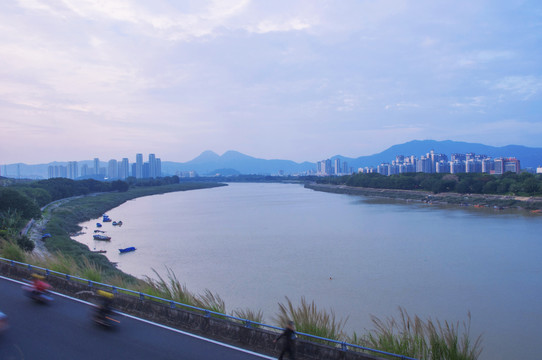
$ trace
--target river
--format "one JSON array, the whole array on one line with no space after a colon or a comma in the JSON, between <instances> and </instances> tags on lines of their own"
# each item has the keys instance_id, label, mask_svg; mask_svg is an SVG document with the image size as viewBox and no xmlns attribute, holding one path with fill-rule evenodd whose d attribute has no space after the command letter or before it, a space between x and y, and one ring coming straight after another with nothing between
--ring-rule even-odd
<instances>
[{"instance_id":1,"label":"river","mask_svg":"<svg viewBox=\"0 0 542 360\"><path fill-rule=\"evenodd\" d=\"M370 314L383 318L391 316L398 317L398 306L404 307L411 315L454 322L467 320L468 311L472 313L471 334L483 334L483 350L481 359L538 359L542 353L541 331L542 323L542 238L542 216L516 211L451 207L313 191L296 184L233 183L226 187L170 193L135 199L107 212L113 220L123 220L121 228L106 223L102 229L112 238L111 243L91 239L98 219L81 224L84 233L74 238L94 249L107 251L107 257L123 271L139 277L153 276L153 269L164 276L170 267L191 292L201 293L208 288L225 299L228 313L237 308L263 310L266 321L271 323L286 295L297 305L303 296L320 308L334 311L338 319L347 318L346 331L361 334L372 328ZM136 246L136 252L119 255L118 248Z\"/></svg>"}]
</instances>

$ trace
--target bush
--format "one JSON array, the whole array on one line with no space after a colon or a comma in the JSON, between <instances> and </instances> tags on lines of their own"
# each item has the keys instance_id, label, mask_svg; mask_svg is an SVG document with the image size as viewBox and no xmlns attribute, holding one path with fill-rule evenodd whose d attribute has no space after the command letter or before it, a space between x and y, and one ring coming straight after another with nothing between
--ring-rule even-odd
<instances>
[{"instance_id":1,"label":"bush","mask_svg":"<svg viewBox=\"0 0 542 360\"><path fill-rule=\"evenodd\" d=\"M26 252L30 252L34 250L36 244L25 235L22 236L19 236L17 239L17 244L22 250Z\"/></svg>"}]
</instances>

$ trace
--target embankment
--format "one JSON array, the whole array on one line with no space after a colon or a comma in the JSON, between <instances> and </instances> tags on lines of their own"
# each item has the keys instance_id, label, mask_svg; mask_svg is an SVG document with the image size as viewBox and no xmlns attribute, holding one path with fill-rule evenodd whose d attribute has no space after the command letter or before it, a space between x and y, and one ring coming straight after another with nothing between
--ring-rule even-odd
<instances>
[{"instance_id":1,"label":"embankment","mask_svg":"<svg viewBox=\"0 0 542 360\"><path fill-rule=\"evenodd\" d=\"M542 197L524 197L508 195L465 194L453 193L442 193L434 194L430 192L415 190L383 189L354 187L343 185L336 185L312 183L307 183L304 187L317 191L321 191L333 193L379 197L403 200L416 201L438 204L446 204L462 206L493 207L500 209L508 208L512 208L530 211L542 210Z\"/></svg>"},{"instance_id":2,"label":"embankment","mask_svg":"<svg viewBox=\"0 0 542 360\"><path fill-rule=\"evenodd\" d=\"M170 303L162 303L148 299L144 296L131 296L118 292L115 296L113 305L117 310L178 329L237 346L262 353L276 356L279 351L279 344L272 343L277 336L276 332L251 326L239 321L235 321L224 319L200 312L181 308ZM298 339L296 349L298 359L313 360L320 359L339 360L375 360L382 359L363 353L343 350L343 349ZM55 291L90 302L96 302L96 291L100 289L99 284L88 282L84 283L70 277L43 274ZM0 261L0 274L16 280L25 280L30 278L33 271L24 266L20 266Z\"/></svg>"},{"instance_id":3,"label":"embankment","mask_svg":"<svg viewBox=\"0 0 542 360\"><path fill-rule=\"evenodd\" d=\"M92 253L88 247L71 239L70 235L82 231L78 224L99 217L109 210L118 206L127 201L140 197L167 193L172 192L193 190L210 188L227 185L220 183L199 183L195 182L151 187L137 187L124 192L102 193L95 196L87 196L73 199L47 210L51 213L47 214L49 221L42 228L43 233L50 233L52 236L44 241L48 251L52 253L60 253L75 259L79 264L86 259L99 266L106 275L119 275L128 281L134 279L116 269L114 265L110 263L106 257L100 254Z\"/></svg>"}]
</instances>

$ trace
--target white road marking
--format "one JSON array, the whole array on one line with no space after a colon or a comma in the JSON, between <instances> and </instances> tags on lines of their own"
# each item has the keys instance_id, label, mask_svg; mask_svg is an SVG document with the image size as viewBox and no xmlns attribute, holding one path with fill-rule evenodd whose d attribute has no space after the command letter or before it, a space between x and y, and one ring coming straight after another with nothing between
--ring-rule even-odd
<instances>
[{"instance_id":1,"label":"white road marking","mask_svg":"<svg viewBox=\"0 0 542 360\"><path fill-rule=\"evenodd\" d=\"M118 314L135 320L136 320L181 334L195 338L204 341L249 354L265 359L274 360L276 357L271 357L244 349L200 336L193 334L177 329L161 324L157 323L144 319L139 318L135 316L120 312L116 311L114 312ZM85 304L85 305L94 306L92 303L63 294L56 292L51 291L52 294ZM21 281L8 278L0 275L0 279L2 279L23 285L27 285L29 283Z\"/></svg>"}]
</instances>

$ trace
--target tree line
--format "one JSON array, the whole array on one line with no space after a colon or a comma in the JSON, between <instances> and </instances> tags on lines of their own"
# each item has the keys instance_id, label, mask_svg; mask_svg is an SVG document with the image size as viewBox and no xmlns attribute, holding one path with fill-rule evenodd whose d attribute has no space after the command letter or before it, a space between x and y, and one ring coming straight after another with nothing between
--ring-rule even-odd
<instances>
[{"instance_id":1,"label":"tree line","mask_svg":"<svg viewBox=\"0 0 542 360\"><path fill-rule=\"evenodd\" d=\"M361 173L337 177L318 178L316 182L329 184L386 189L417 190L429 191L434 193L455 192L464 194L468 193L475 194L498 194L503 195L507 194L527 196L542 195L542 174L534 174L523 172L519 174L508 172L502 175L495 175L475 173L445 174L413 173L409 173L387 176L376 173L365 174Z\"/></svg>"}]
</instances>

